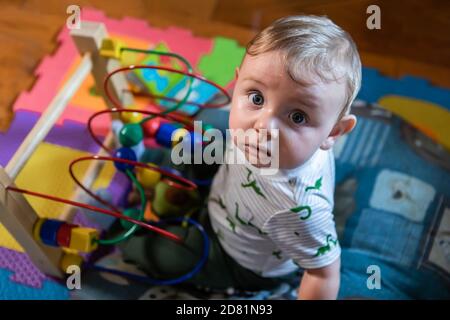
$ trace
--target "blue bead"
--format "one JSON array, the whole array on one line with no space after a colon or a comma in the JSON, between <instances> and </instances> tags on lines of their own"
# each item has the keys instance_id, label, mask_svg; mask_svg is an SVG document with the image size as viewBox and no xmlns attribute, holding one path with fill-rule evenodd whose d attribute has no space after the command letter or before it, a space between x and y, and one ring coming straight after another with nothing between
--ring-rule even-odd
<instances>
[{"instance_id":1,"label":"blue bead","mask_svg":"<svg viewBox=\"0 0 450 320\"><path fill-rule=\"evenodd\" d=\"M161 145L165 147L170 148L172 147L172 142L171 137L172 139L172 133L177 129L178 129L175 125L168 123L163 123L165 124L161 124L156 134L156 141Z\"/></svg>"},{"instance_id":2,"label":"blue bead","mask_svg":"<svg viewBox=\"0 0 450 320\"><path fill-rule=\"evenodd\" d=\"M43 243L50 246L58 247L57 237L57 233L59 229L64 222L62 221L47 219L42 225L40 231L40 238L42 242Z\"/></svg>"},{"instance_id":3,"label":"blue bead","mask_svg":"<svg viewBox=\"0 0 450 320\"><path fill-rule=\"evenodd\" d=\"M184 139L185 143L189 143L190 145L190 149L193 154L194 150L194 147L197 143L197 147L201 147L202 145L203 139L202 135L196 132L192 131L190 131L188 136Z\"/></svg>"},{"instance_id":4,"label":"blue bead","mask_svg":"<svg viewBox=\"0 0 450 320\"><path fill-rule=\"evenodd\" d=\"M130 148L126 147L122 147L118 149L114 152L114 157L127 160L133 161L137 161L137 158L135 152ZM133 165L124 163L116 162L115 160L114 164L117 169L118 170L123 172L127 170L127 169L131 170L135 167Z\"/></svg>"}]
</instances>

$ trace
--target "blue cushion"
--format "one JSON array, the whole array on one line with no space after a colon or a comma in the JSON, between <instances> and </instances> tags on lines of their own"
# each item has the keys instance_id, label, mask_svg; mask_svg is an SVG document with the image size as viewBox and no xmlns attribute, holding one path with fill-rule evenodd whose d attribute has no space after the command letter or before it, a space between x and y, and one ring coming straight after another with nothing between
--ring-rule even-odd
<instances>
[{"instance_id":1,"label":"blue cushion","mask_svg":"<svg viewBox=\"0 0 450 320\"><path fill-rule=\"evenodd\" d=\"M450 298L449 282L450 252L450 237L448 231L450 224L449 198L450 194L450 173L436 163L424 158L418 153L423 153L420 147L440 148L425 137L416 132L399 118L390 115L382 119L371 117L359 117L356 129L335 148L336 160L336 197L335 215L342 248L342 280L339 298L360 297L390 299L423 298ZM373 288L367 281L373 281L371 266L379 269L381 278L381 288ZM410 141L405 138L405 128L414 133L415 139Z\"/></svg>"}]
</instances>

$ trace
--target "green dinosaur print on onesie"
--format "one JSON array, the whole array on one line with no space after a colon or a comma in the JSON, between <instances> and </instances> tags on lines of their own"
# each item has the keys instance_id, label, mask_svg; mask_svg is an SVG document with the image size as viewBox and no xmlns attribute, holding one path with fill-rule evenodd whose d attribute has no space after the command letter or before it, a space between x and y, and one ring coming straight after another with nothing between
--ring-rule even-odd
<instances>
[{"instance_id":1,"label":"green dinosaur print on onesie","mask_svg":"<svg viewBox=\"0 0 450 320\"><path fill-rule=\"evenodd\" d=\"M272 254L273 255L278 259L280 260L282 259L281 255L282 251L280 250L276 251L273 251Z\"/></svg>"},{"instance_id":2,"label":"green dinosaur print on onesie","mask_svg":"<svg viewBox=\"0 0 450 320\"><path fill-rule=\"evenodd\" d=\"M236 226L234 221L227 216L226 219L229 223L231 229L233 233L236 233L235 228Z\"/></svg>"},{"instance_id":3,"label":"green dinosaur print on onesie","mask_svg":"<svg viewBox=\"0 0 450 320\"><path fill-rule=\"evenodd\" d=\"M266 199L266 197L262 192L258 185L257 186L257 182L255 179L251 181L250 180L250 176L252 175L252 171L247 168L246 168L248 172L247 177L248 182L246 183L241 183L241 185L243 188L247 188L249 187L253 189L259 196L261 196Z\"/></svg>"},{"instance_id":4,"label":"green dinosaur print on onesie","mask_svg":"<svg viewBox=\"0 0 450 320\"><path fill-rule=\"evenodd\" d=\"M309 218L310 218L311 214L312 214L312 210L310 206L306 205L302 206L300 206L293 208L292 208L289 210L295 213L298 213L306 210L306 215L299 216L301 220L305 220Z\"/></svg>"},{"instance_id":5,"label":"green dinosaur print on onesie","mask_svg":"<svg viewBox=\"0 0 450 320\"><path fill-rule=\"evenodd\" d=\"M226 210L226 207L224 203L223 202L222 198L219 196L216 200L216 198L209 197L211 198L209 198L211 202L212 201L218 204L219 204L219 205L221 208Z\"/></svg>"},{"instance_id":6,"label":"green dinosaur print on onesie","mask_svg":"<svg viewBox=\"0 0 450 320\"><path fill-rule=\"evenodd\" d=\"M252 176L252 171L250 169L246 168L247 172L247 181L251 180L250 179L251 174Z\"/></svg>"},{"instance_id":7,"label":"green dinosaur print on onesie","mask_svg":"<svg viewBox=\"0 0 450 320\"><path fill-rule=\"evenodd\" d=\"M253 228L257 230L259 234L263 235L267 235L268 234L260 230L257 226L253 225L251 221L255 218L254 217L253 215L250 220L247 222L244 221L239 215L239 205L236 201L235 204L235 217L238 222L242 225L248 226Z\"/></svg>"},{"instance_id":8,"label":"green dinosaur print on onesie","mask_svg":"<svg viewBox=\"0 0 450 320\"><path fill-rule=\"evenodd\" d=\"M236 201L235 206L235 217L237 221L241 223L241 225L249 225L246 222L239 217L239 205Z\"/></svg>"},{"instance_id":9,"label":"green dinosaur print on onesie","mask_svg":"<svg viewBox=\"0 0 450 320\"><path fill-rule=\"evenodd\" d=\"M318 248L317 253L313 256L315 257L323 255L331 250L331 248L330 244L332 244L336 247L338 240L333 238L331 234L328 234L326 240L326 244L323 246Z\"/></svg>"},{"instance_id":10,"label":"green dinosaur print on onesie","mask_svg":"<svg viewBox=\"0 0 450 320\"><path fill-rule=\"evenodd\" d=\"M306 187L305 192L309 191L310 190L320 190L320 189L322 185L322 178L324 177L321 177L317 180L316 181L314 186L310 186Z\"/></svg>"},{"instance_id":11,"label":"green dinosaur print on onesie","mask_svg":"<svg viewBox=\"0 0 450 320\"><path fill-rule=\"evenodd\" d=\"M214 198L210 197L209 200L210 201L217 203L220 207L226 211L227 211L227 209L222 199L223 198L219 196L218 198ZM235 233L236 233L235 227L236 229L236 223L232 220L234 219L230 218L228 211L227 214L226 220L228 221L230 228L234 234Z\"/></svg>"}]
</instances>

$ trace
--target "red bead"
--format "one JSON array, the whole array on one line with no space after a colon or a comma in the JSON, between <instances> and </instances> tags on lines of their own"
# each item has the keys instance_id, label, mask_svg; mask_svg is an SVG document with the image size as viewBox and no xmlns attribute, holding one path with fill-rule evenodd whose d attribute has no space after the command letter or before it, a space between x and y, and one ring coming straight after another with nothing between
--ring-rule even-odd
<instances>
[{"instance_id":1,"label":"red bead","mask_svg":"<svg viewBox=\"0 0 450 320\"><path fill-rule=\"evenodd\" d=\"M63 247L69 247L70 243L71 235L71 229L75 227L77 227L77 225L76 225L65 223L59 229L57 233L57 240L58 246Z\"/></svg>"},{"instance_id":2,"label":"red bead","mask_svg":"<svg viewBox=\"0 0 450 320\"><path fill-rule=\"evenodd\" d=\"M145 122L142 124L142 128L144 133L144 136L148 138L152 138L156 136L156 132L158 131L161 124L161 118L157 117Z\"/></svg>"}]
</instances>

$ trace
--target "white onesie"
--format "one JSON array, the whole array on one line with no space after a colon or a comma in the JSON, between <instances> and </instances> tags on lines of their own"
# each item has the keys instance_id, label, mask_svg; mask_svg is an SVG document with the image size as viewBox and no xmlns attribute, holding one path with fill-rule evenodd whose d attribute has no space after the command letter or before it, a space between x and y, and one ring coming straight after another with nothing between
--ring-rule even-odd
<instances>
[{"instance_id":1,"label":"white onesie","mask_svg":"<svg viewBox=\"0 0 450 320\"><path fill-rule=\"evenodd\" d=\"M340 248L337 238L333 214L333 200L335 176L334 158L332 150L325 151L320 149L305 163L299 167L291 170L280 170L274 175L258 175L258 169L245 160L245 155L233 143L229 143L226 149L225 164L221 165L213 181L208 201L208 208L211 224L224 250L241 265L264 277L279 277L295 271L299 266L304 269L319 268L331 264L340 256ZM235 152L245 164L229 164L231 152Z\"/></svg>"}]
</instances>

